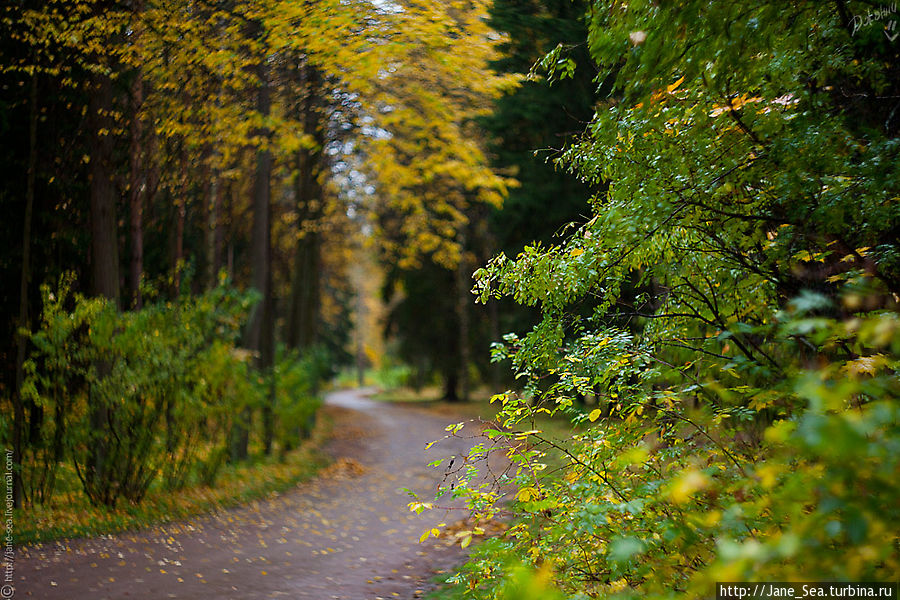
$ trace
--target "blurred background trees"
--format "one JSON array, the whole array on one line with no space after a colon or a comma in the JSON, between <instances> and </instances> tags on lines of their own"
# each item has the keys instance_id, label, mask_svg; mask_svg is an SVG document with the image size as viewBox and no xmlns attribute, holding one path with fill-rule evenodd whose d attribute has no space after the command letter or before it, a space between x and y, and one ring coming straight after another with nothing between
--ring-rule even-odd
<instances>
[{"instance_id":1,"label":"blurred background trees","mask_svg":"<svg viewBox=\"0 0 900 600\"><path fill-rule=\"evenodd\" d=\"M170 458L193 443L189 435L174 436L199 418L210 461L226 451L231 460L245 459L253 446L265 455L291 444L279 432L308 429L305 416L293 425L278 424L280 384L292 360L309 370L295 402L311 404L319 382L353 359L354 317L360 287L349 267L370 264L367 278L378 278L376 264L359 257L378 248L386 265L436 265L453 273L453 314L468 312L468 273L475 268L464 233L480 206L500 207L509 182L491 169L474 118L487 112L494 97L516 81L488 70L499 37L487 27L485 3L453 2L435 7L394 7L361 2L40 2L22 1L4 5L0 63L2 157L5 246L0 263L7 284L0 299L4 317L0 388L5 406L3 428L20 461L47 466L60 456L88 452L87 459L75 461L84 489L95 502L113 504L120 495L135 500L156 475L150 446L165 438L161 452ZM150 437L139 444L137 481L119 481L135 465L122 465L108 440L140 424ZM248 376L250 387L228 385L219 405L195 405L208 382L202 371L224 368ZM227 332L214 319L174 318L200 301L211 302L229 323ZM159 373L148 388L128 388L123 365ZM191 404L231 415L216 425L212 415L188 416ZM198 345L179 350L178 327L190 327ZM241 309L220 305L231 293L239 293ZM31 502L45 497L19 487ZM81 365L66 375L65 362ZM240 314L247 320L233 336Z\"/></svg>"}]
</instances>

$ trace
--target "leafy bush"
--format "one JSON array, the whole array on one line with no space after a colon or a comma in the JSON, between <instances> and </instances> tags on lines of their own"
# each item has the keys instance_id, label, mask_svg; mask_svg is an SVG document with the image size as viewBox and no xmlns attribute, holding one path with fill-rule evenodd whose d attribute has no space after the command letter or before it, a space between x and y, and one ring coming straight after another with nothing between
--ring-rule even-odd
<instances>
[{"instance_id":1,"label":"leafy bush","mask_svg":"<svg viewBox=\"0 0 900 600\"><path fill-rule=\"evenodd\" d=\"M542 310L543 320L527 335L509 335L492 350L496 360L509 359L524 392L501 394L500 426L487 431L512 464L516 521L505 534L482 545L457 580L476 597L500 599L510 565L520 560L537 572L551 570L561 591L570 598L710 596L715 580L894 580L900 560L896 531L900 440L897 369L900 344L898 328L900 193L898 130L889 96L900 92L895 51L874 26L854 36L843 3L698 1L593 3L588 43L610 97L599 109L582 141L567 150L562 165L607 191L593 199L593 216L555 247L529 247L513 259L500 255L475 274L479 300L507 297ZM467 498L480 520L499 515L502 490L480 486L469 469L448 493ZM588 428L562 441L534 430L533 415L565 413ZM570 463L562 471L546 468L544 453L562 450ZM571 68L561 46L544 66ZM597 403L582 413L574 400L587 398Z\"/></svg>"},{"instance_id":2,"label":"leafy bush","mask_svg":"<svg viewBox=\"0 0 900 600\"><path fill-rule=\"evenodd\" d=\"M621 418L601 419L594 413L576 415L575 420L596 422L569 441L553 440L528 425L537 410L565 411L559 396L548 396L549 405L529 406L510 393L501 396L504 406L498 416L508 427L487 431L509 454L516 469L514 511L523 518L500 539L491 540L478 550L461 578L482 597L504 597L497 586L515 557L524 557L527 565L552 569L557 584L572 597L667 597L672 592L697 597L708 595L717 581L856 580L891 581L900 564L894 525L900 516L896 499L900 493L900 411L896 373L900 351L900 320L891 312L849 321L792 318L779 324L779 333L791 336L800 328L819 341L820 359L844 343L854 350L856 358L818 363L817 368L796 370L785 381L781 391L757 390L745 410L715 410L706 406L691 408L687 396L668 389L621 401ZM564 444L569 464L562 473L546 473L545 452ZM755 441L753 434L762 413L777 405L780 417ZM489 501L479 513L481 519L491 518L499 507ZM467 491L471 498L484 499L488 493Z\"/></svg>"},{"instance_id":3,"label":"leafy bush","mask_svg":"<svg viewBox=\"0 0 900 600\"><path fill-rule=\"evenodd\" d=\"M22 478L30 502L48 502L52 497L58 468L64 459L70 461L87 496L96 504L114 505L119 498L138 503L152 482L161 477L169 487L181 487L196 468L202 466L206 481L213 477L220 460L223 433L229 429L231 416L257 401L253 390L248 384L246 356L235 349L234 342L253 299L221 286L199 297L180 298L178 302L153 304L139 311L119 312L105 300L70 295L71 279L64 278L55 292L44 286L44 308L40 328L30 336L34 350L26 365L27 376L22 396L36 407L39 416L23 457Z\"/></svg>"},{"instance_id":4,"label":"leafy bush","mask_svg":"<svg viewBox=\"0 0 900 600\"><path fill-rule=\"evenodd\" d=\"M276 397L275 409L276 439L279 443L283 452L297 447L301 441L309 436L315 424L316 413L320 405L316 392L317 384L326 374L328 366L327 354L318 348L300 355L296 352L290 352L280 349L278 358L274 370Z\"/></svg>"}]
</instances>

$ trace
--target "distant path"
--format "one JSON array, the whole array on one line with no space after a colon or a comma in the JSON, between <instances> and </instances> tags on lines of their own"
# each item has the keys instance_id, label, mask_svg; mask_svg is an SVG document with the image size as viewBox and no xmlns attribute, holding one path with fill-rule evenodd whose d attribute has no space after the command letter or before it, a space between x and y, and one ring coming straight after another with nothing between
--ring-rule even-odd
<instances>
[{"instance_id":1,"label":"distant path","mask_svg":"<svg viewBox=\"0 0 900 600\"><path fill-rule=\"evenodd\" d=\"M426 528L441 521L453 522L465 515L428 511L417 517L406 508L410 498L399 488L408 487L429 500L443 472L425 465L436 457L462 453L471 443L456 439L445 441L424 452L426 443L445 436L444 428L452 418L366 399L360 391L337 391L326 398L336 416L335 436L330 449L339 460L331 473L276 498L206 516L131 533L31 548L16 557L16 598L79 600L126 599L242 599L297 598L366 600L422 597L437 569L448 569L462 560L462 552L443 539L419 544L417 539Z\"/></svg>"}]
</instances>

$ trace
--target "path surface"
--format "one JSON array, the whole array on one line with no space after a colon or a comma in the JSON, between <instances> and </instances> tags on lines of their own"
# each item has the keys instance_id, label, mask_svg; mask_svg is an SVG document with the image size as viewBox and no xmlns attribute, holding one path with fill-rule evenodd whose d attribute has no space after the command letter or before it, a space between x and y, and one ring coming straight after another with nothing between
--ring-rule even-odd
<instances>
[{"instance_id":1,"label":"path surface","mask_svg":"<svg viewBox=\"0 0 900 600\"><path fill-rule=\"evenodd\" d=\"M338 460L331 473L276 498L207 516L141 531L94 539L44 545L22 551L16 562L16 598L82 600L125 599L243 599L298 598L367 600L381 598L420 598L431 586L429 581L438 570L449 569L462 560L462 552L445 539L417 543L422 532L435 523L457 521L464 515L430 510L417 517L406 508L410 498L401 488L411 488L428 500L444 473L425 464L438 457L462 453L474 442L449 438L425 452L424 445L445 435L444 427L453 419L420 410L373 402L356 390L332 393L326 400L336 414L335 438L329 448Z\"/></svg>"}]
</instances>

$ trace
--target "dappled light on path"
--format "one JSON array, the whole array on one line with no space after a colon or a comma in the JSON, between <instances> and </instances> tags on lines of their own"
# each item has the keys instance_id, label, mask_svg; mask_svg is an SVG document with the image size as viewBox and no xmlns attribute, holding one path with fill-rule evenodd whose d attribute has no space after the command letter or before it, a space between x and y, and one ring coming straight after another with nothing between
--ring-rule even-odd
<instances>
[{"instance_id":1,"label":"dappled light on path","mask_svg":"<svg viewBox=\"0 0 900 600\"><path fill-rule=\"evenodd\" d=\"M452 567L462 559L462 551L447 538L418 543L422 532L440 522L454 522L466 515L434 510L417 515L409 511L406 487L428 499L445 473L425 465L437 457L465 452L473 441L450 437L425 452L426 443L444 437L447 417L371 401L356 391L339 391L328 396L328 409L335 420L335 433L329 448L336 460L319 478L287 493L246 506L187 521L167 524L148 530L93 539L54 543L25 549L17 563L17 597L81 599L155 598L315 598L320 599L421 598L435 573Z\"/></svg>"}]
</instances>

